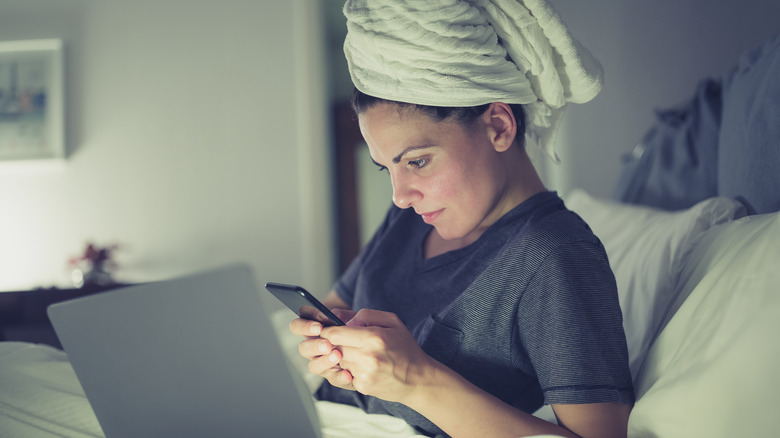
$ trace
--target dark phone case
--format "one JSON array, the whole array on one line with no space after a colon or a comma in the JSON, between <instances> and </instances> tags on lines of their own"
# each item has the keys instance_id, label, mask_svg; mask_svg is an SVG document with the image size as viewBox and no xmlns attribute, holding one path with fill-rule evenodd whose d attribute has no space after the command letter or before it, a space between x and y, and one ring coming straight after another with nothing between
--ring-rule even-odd
<instances>
[{"instance_id":1,"label":"dark phone case","mask_svg":"<svg viewBox=\"0 0 780 438\"><path fill-rule=\"evenodd\" d=\"M300 317L310 319L314 319L326 325L344 325L346 324L342 321L310 293L300 286L269 282L265 284L265 288L284 304ZM302 314L301 309L307 306L313 307L322 314L326 318L311 318L310 316Z\"/></svg>"}]
</instances>

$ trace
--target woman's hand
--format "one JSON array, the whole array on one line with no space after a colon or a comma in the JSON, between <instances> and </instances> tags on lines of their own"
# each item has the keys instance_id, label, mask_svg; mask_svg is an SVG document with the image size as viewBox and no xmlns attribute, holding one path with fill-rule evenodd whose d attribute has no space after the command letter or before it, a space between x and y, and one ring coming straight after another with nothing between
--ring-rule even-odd
<instances>
[{"instance_id":1,"label":"woman's hand","mask_svg":"<svg viewBox=\"0 0 780 438\"><path fill-rule=\"evenodd\" d=\"M352 387L361 393L378 397L385 400L403 403L410 398L413 392L425 379L426 372L434 360L424 353L409 331L395 314L374 310L364 309L359 312L344 326L325 327L321 331L321 339L328 341L330 345L335 346L334 354L341 357L338 363L341 370L350 374ZM347 376L340 374L337 379Z\"/></svg>"},{"instance_id":2,"label":"woman's hand","mask_svg":"<svg viewBox=\"0 0 780 438\"><path fill-rule=\"evenodd\" d=\"M321 376L335 386L351 390L356 389L351 385L352 378L351 374L340 367L338 363L341 359L341 353L326 339L320 337L323 327L322 323L312 320L299 318L290 322L290 330L295 334L307 338L299 343L299 354L309 361L308 369L311 373ZM355 316L355 312L345 309L332 309L335 314L344 321L349 321Z\"/></svg>"}]
</instances>

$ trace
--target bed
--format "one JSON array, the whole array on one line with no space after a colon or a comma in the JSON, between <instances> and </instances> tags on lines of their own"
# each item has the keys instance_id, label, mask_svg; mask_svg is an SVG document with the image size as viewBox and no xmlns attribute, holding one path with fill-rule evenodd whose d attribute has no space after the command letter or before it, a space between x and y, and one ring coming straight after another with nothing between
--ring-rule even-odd
<instances>
[{"instance_id":1,"label":"bed","mask_svg":"<svg viewBox=\"0 0 780 438\"><path fill-rule=\"evenodd\" d=\"M622 175L611 198L597 198L578 188L563 196L568 206L583 217L603 242L616 275L628 341L630 365L638 399L629 420L629 437L749 437L776 436L780 426L779 378L774 371L780 367L780 344L774 339L780 332L780 93L780 35L743 56L726 76L703 79L683 105L659 112L640 144L626 155ZM64 352L46 345L17 342L0 342L0 437L101 437L102 432ZM400 420L388 416L370 415L351 407L325 402L316 402L324 437L413 437L416 433ZM320 382L308 373L295 352L297 339L286 331L287 313L273 314L279 336L293 364L313 390ZM554 420L550 408L542 408L536 415Z\"/></svg>"}]
</instances>

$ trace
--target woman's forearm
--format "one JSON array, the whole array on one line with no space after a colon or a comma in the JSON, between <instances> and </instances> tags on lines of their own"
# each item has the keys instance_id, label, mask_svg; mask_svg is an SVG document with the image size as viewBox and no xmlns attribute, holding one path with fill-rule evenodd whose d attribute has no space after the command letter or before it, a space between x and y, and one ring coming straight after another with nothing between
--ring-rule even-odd
<instances>
[{"instance_id":1,"label":"woman's forearm","mask_svg":"<svg viewBox=\"0 0 780 438\"><path fill-rule=\"evenodd\" d=\"M433 361L425 369L417 371L415 379L420 382L410 394L407 399L402 402L430 420L452 437L517 437L544 434L552 434L568 437L578 437L567 429L538 418L512 407L494 396L482 390L439 362Z\"/></svg>"}]
</instances>

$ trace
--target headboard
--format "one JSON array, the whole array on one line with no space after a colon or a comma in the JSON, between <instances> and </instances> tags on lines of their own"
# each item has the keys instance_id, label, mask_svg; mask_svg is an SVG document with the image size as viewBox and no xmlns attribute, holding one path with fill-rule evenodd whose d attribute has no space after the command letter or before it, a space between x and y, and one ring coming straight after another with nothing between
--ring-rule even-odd
<instances>
[{"instance_id":1,"label":"headboard","mask_svg":"<svg viewBox=\"0 0 780 438\"><path fill-rule=\"evenodd\" d=\"M624 166L613 196L618 201L675 210L686 208L712 196L725 196L740 199L752 214L780 211L780 33L754 50L743 55L733 69L721 78L706 78L699 82L692 97L682 105L657 112L655 122L632 152L624 156Z\"/></svg>"}]
</instances>

